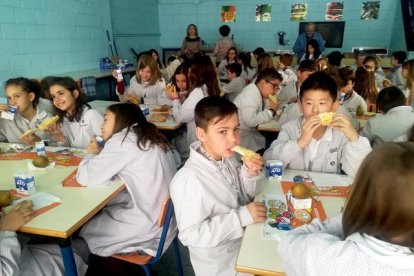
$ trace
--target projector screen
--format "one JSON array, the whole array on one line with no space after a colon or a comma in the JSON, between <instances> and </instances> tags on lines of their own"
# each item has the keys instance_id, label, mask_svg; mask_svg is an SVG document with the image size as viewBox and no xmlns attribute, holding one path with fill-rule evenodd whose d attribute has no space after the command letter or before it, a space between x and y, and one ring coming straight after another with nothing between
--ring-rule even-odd
<instances>
[{"instance_id":1,"label":"projector screen","mask_svg":"<svg viewBox=\"0 0 414 276\"><path fill-rule=\"evenodd\" d=\"M312 22L315 24L316 30L317 31L321 33L325 40L326 41L325 46L327 48L342 48L345 25L345 22L341 21L336 21L334 22ZM299 34L305 32L305 27L308 22L300 22L299 27Z\"/></svg>"}]
</instances>

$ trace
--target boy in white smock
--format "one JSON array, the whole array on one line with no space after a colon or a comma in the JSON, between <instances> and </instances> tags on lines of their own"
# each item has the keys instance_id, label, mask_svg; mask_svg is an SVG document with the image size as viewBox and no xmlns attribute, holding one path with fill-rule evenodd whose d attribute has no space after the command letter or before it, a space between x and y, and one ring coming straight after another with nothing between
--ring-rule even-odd
<instances>
[{"instance_id":1,"label":"boy in white smock","mask_svg":"<svg viewBox=\"0 0 414 276\"><path fill-rule=\"evenodd\" d=\"M234 268L245 226L265 220L266 209L262 203L251 201L260 189L262 161L260 156L245 159L242 167L236 159L232 150L240 141L237 107L229 101L219 97L208 97L201 100L195 108L196 133L199 140L191 145L189 159L173 179L170 186L171 196L175 206L175 211L179 232L179 238L183 244L189 248L192 265L197 276L208 275L223 276L238 275Z\"/></svg>"},{"instance_id":2,"label":"boy in white smock","mask_svg":"<svg viewBox=\"0 0 414 276\"><path fill-rule=\"evenodd\" d=\"M292 169L337 173L344 172L349 175L354 176L359 166L363 159L371 150L369 142L366 138L358 135L347 116L338 113L334 114L331 121L327 125L323 125L319 114L327 112L336 112L339 107L339 103L337 100L337 86L335 81L329 76L323 72L317 72L308 77L302 85L300 92L300 107L303 115L294 120L288 122L283 125L278 137L271 145L264 155L264 160L278 159L283 161L285 167Z\"/></svg>"},{"instance_id":3,"label":"boy in white smock","mask_svg":"<svg viewBox=\"0 0 414 276\"><path fill-rule=\"evenodd\" d=\"M374 117L369 119L367 123L360 133L362 136L367 137L373 148L385 142L393 142L397 137L406 136L414 124L414 112L412 107L405 105L406 100L403 92L398 87L393 86L382 90L381 90L377 97L376 105L382 115L379 114Z\"/></svg>"}]
</instances>

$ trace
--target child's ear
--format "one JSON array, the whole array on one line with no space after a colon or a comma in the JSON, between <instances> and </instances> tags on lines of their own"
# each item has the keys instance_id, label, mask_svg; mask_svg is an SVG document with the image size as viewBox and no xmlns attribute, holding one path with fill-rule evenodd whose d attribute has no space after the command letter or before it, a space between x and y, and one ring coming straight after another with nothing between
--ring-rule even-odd
<instances>
[{"instance_id":1,"label":"child's ear","mask_svg":"<svg viewBox=\"0 0 414 276\"><path fill-rule=\"evenodd\" d=\"M205 138L206 134L204 130L205 129L199 128L201 127L196 127L196 135L199 141L200 140L201 142L205 142Z\"/></svg>"},{"instance_id":2,"label":"child's ear","mask_svg":"<svg viewBox=\"0 0 414 276\"><path fill-rule=\"evenodd\" d=\"M335 112L339 109L340 105L340 103L337 99L335 102L334 100L332 111Z\"/></svg>"},{"instance_id":3,"label":"child's ear","mask_svg":"<svg viewBox=\"0 0 414 276\"><path fill-rule=\"evenodd\" d=\"M36 97L34 92L29 92L28 96L29 94L29 98L30 102L33 102L35 100L35 96Z\"/></svg>"},{"instance_id":4,"label":"child's ear","mask_svg":"<svg viewBox=\"0 0 414 276\"><path fill-rule=\"evenodd\" d=\"M76 88L73 92L73 95L75 99L77 99L79 95L79 92Z\"/></svg>"}]
</instances>

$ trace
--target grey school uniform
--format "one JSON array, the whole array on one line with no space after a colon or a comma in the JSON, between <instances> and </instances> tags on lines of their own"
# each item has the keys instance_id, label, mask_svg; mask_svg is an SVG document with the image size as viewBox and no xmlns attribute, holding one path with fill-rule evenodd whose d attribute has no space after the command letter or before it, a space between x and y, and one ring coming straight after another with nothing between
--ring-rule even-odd
<instances>
[{"instance_id":1,"label":"grey school uniform","mask_svg":"<svg viewBox=\"0 0 414 276\"><path fill-rule=\"evenodd\" d=\"M229 100L233 102L234 100L241 92L246 85L245 80L241 77L240 76L232 80L227 84L222 87L221 89L227 96Z\"/></svg>"},{"instance_id":2,"label":"grey school uniform","mask_svg":"<svg viewBox=\"0 0 414 276\"><path fill-rule=\"evenodd\" d=\"M360 134L363 136L367 137L373 148L383 143L388 142L393 142L396 138L407 134L408 131L413 127L414 123L414 112L412 106L400 106L391 109L384 115L379 114L374 117L370 119L362 130Z\"/></svg>"},{"instance_id":3,"label":"grey school uniform","mask_svg":"<svg viewBox=\"0 0 414 276\"><path fill-rule=\"evenodd\" d=\"M265 137L260 134L257 130L257 127L259 124L268 122L273 118L272 113L268 110L264 109L263 99L259 90L255 84L252 83L245 87L238 97L233 101L238 108L238 113L240 124L240 145L241 145L254 151L256 151L265 147Z\"/></svg>"},{"instance_id":4,"label":"grey school uniform","mask_svg":"<svg viewBox=\"0 0 414 276\"><path fill-rule=\"evenodd\" d=\"M37 113L30 121L26 118L22 117L20 113L16 113L13 120L4 119L0 119L0 141L2 142L17 143L21 142L19 138L23 133L29 130L37 128L47 117L51 117L51 115L45 111L41 110L37 107ZM40 130L35 134L44 140L46 140L50 137Z\"/></svg>"},{"instance_id":5,"label":"grey school uniform","mask_svg":"<svg viewBox=\"0 0 414 276\"><path fill-rule=\"evenodd\" d=\"M365 157L371 150L369 142L367 138L359 136L356 141L350 142L346 137L343 132L328 127L317 149L315 158L310 161L310 154L309 145L302 149L298 146L297 141L300 136L302 121L303 123L303 116L302 116L283 125L278 137L271 145L269 149L264 154L264 160L278 159L283 161L283 166L287 168L293 169L332 173L340 173L342 169L347 175L355 176L360 164Z\"/></svg>"}]
</instances>

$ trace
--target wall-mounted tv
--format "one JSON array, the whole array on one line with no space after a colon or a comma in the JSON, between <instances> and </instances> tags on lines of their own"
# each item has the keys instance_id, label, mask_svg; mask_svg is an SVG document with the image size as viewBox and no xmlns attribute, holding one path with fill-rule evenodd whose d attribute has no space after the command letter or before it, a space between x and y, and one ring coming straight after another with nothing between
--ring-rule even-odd
<instances>
[{"instance_id":1,"label":"wall-mounted tv","mask_svg":"<svg viewBox=\"0 0 414 276\"><path fill-rule=\"evenodd\" d=\"M342 48L343 42L344 32L345 26L345 22L341 21L336 21L334 22L313 22L315 25L317 31L321 33L325 40L326 41L325 46L327 48ZM300 22L299 27L299 34L303 32L305 32L305 27L308 22Z\"/></svg>"},{"instance_id":2,"label":"wall-mounted tv","mask_svg":"<svg viewBox=\"0 0 414 276\"><path fill-rule=\"evenodd\" d=\"M408 51L414 51L414 0L401 0L401 7L404 25L405 36L406 42L406 46Z\"/></svg>"}]
</instances>

